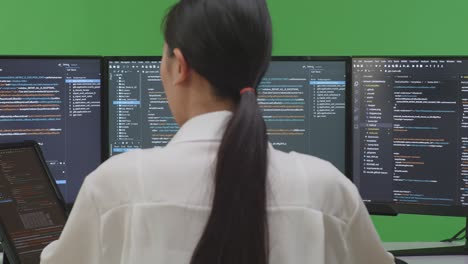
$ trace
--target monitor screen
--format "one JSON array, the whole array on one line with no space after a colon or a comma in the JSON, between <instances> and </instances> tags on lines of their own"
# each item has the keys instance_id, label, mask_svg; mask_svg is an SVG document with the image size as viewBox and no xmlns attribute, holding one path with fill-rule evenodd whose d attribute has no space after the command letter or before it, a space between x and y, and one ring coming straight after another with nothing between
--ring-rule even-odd
<instances>
[{"instance_id":1,"label":"monitor screen","mask_svg":"<svg viewBox=\"0 0 468 264\"><path fill-rule=\"evenodd\" d=\"M0 143L34 140L40 144L49 167L67 203L72 203L75 199L84 178L88 174L98 166L102 160L101 151L101 60L97 58L11 58L5 57L0 59Z\"/></svg>"},{"instance_id":2,"label":"monitor screen","mask_svg":"<svg viewBox=\"0 0 468 264\"><path fill-rule=\"evenodd\" d=\"M353 107L353 178L364 200L368 202L416 206L404 211L418 213L418 209L427 206L468 206L468 59L458 58L401 58L354 58L352 62L353 72L352 85Z\"/></svg>"},{"instance_id":3,"label":"monitor screen","mask_svg":"<svg viewBox=\"0 0 468 264\"><path fill-rule=\"evenodd\" d=\"M324 60L299 58L287 60L283 58L275 58L270 64L269 68L258 88L258 102L263 113L267 127L267 131L270 141L275 148L286 152L293 151L313 155L332 162L336 167L345 173L345 129L346 111L345 107L346 99L347 61L343 60L330 61Z\"/></svg>"},{"instance_id":4,"label":"monitor screen","mask_svg":"<svg viewBox=\"0 0 468 264\"><path fill-rule=\"evenodd\" d=\"M8 245L18 259L19 263L28 264L34 264L39 263L40 255L44 247L53 241L58 239L64 226L66 219L63 203L59 200L45 168L38 155L34 147L23 147L19 148L12 148L0 149L0 218L2 222L4 234L8 237Z\"/></svg>"},{"instance_id":5,"label":"monitor screen","mask_svg":"<svg viewBox=\"0 0 468 264\"><path fill-rule=\"evenodd\" d=\"M172 115L164 92L160 75L160 58L156 58L112 59L107 62L108 72L109 96L109 146L110 156L135 149L146 148L150 148L156 146L165 146L177 132L179 128Z\"/></svg>"},{"instance_id":6,"label":"monitor screen","mask_svg":"<svg viewBox=\"0 0 468 264\"><path fill-rule=\"evenodd\" d=\"M337 59L285 58L277 57L272 61L268 70L258 88L258 102L264 114L270 140L277 149L311 154L330 161L341 170L345 172L345 95L347 75L347 59ZM109 102L109 150L111 156L119 153L141 148L149 148L155 146L165 146L179 129L171 113L163 89L159 69L161 60L157 58L116 58L108 60Z\"/></svg>"}]
</instances>

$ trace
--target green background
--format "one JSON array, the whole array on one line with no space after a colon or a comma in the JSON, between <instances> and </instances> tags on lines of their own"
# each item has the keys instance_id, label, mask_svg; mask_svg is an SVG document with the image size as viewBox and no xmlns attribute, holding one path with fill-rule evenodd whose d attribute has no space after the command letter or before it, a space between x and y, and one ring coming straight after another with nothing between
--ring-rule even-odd
<instances>
[{"instance_id":1,"label":"green background","mask_svg":"<svg viewBox=\"0 0 468 264\"><path fill-rule=\"evenodd\" d=\"M467 0L395 0L389 1L373 0L268 0L273 18L274 30L274 55L452 55L468 55L468 16L466 12L468 5ZM166 10L175 0L3 0L0 6L0 54L9 55L161 55L163 39L160 30L160 21ZM463 227L464 219L460 218L403 215L396 217L372 217L381 236L384 241L435 241L449 237Z\"/></svg>"}]
</instances>

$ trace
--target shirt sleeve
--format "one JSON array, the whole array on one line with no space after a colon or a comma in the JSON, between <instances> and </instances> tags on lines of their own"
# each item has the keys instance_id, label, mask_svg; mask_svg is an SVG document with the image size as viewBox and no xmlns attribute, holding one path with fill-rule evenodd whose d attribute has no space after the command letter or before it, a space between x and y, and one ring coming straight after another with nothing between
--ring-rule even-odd
<instances>
[{"instance_id":1,"label":"shirt sleeve","mask_svg":"<svg viewBox=\"0 0 468 264\"><path fill-rule=\"evenodd\" d=\"M101 263L101 259L100 226L100 217L95 203L88 188L85 180L80 190L73 208L66 224L60 238L47 246L43 251L41 255L41 264L80 264L84 263L91 264L96 264Z\"/></svg>"},{"instance_id":2,"label":"shirt sleeve","mask_svg":"<svg viewBox=\"0 0 468 264\"><path fill-rule=\"evenodd\" d=\"M357 208L350 221L345 236L346 243L349 251L349 264L373 264L377 263L382 264L394 264L395 262L393 255L385 250L372 222L365 206L356 190L356 196L359 198L357 202Z\"/></svg>"}]
</instances>

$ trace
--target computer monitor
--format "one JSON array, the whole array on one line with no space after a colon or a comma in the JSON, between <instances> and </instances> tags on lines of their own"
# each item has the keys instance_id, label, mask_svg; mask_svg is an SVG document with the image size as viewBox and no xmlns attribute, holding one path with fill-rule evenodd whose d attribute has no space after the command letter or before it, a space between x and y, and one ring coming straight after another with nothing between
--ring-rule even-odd
<instances>
[{"instance_id":1,"label":"computer monitor","mask_svg":"<svg viewBox=\"0 0 468 264\"><path fill-rule=\"evenodd\" d=\"M0 238L4 250L3 263L13 263L30 264L39 263L42 250L51 242L58 239L66 221L66 214L64 200L53 179L41 154L39 146L34 142L23 142L21 143L14 143L0 144Z\"/></svg>"},{"instance_id":2,"label":"computer monitor","mask_svg":"<svg viewBox=\"0 0 468 264\"><path fill-rule=\"evenodd\" d=\"M47 163L67 203L73 203L85 176L98 167L102 160L101 139L101 58L95 57L0 57L0 143L16 142L26 140L36 140L41 146Z\"/></svg>"},{"instance_id":3,"label":"computer monitor","mask_svg":"<svg viewBox=\"0 0 468 264\"><path fill-rule=\"evenodd\" d=\"M352 101L352 177L371 212L377 214L402 213L455 216L468 216L468 58L454 57L357 57L352 59Z\"/></svg>"},{"instance_id":4,"label":"computer monitor","mask_svg":"<svg viewBox=\"0 0 468 264\"><path fill-rule=\"evenodd\" d=\"M349 60L344 57L273 57L269 68L258 88L258 102L264 114L270 140L276 148L286 151L295 151L314 155L330 161L345 173L345 155L346 89L350 75ZM160 57L114 57L106 59L107 79L109 86L109 128L108 149L110 156L135 149L157 146L165 146L179 129L169 109L162 85L160 74Z\"/></svg>"}]
</instances>

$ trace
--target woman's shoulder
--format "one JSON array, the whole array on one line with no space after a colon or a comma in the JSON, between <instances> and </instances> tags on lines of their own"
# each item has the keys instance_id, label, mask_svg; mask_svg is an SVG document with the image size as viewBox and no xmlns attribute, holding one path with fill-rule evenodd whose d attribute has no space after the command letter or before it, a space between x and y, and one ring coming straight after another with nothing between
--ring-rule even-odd
<instances>
[{"instance_id":1,"label":"woman's shoulder","mask_svg":"<svg viewBox=\"0 0 468 264\"><path fill-rule=\"evenodd\" d=\"M344 175L330 162L315 156L294 152L285 152L277 150L272 150L270 157L274 167L281 167L287 173L293 173L296 175L302 175L305 177L299 177L303 180L316 184L334 184L338 183L347 185L350 183Z\"/></svg>"},{"instance_id":2,"label":"woman's shoulder","mask_svg":"<svg viewBox=\"0 0 468 264\"><path fill-rule=\"evenodd\" d=\"M127 152L112 156L104 162L92 173L87 177L93 178L97 178L110 177L109 173L110 174L114 175L111 177L115 178L115 174L121 177L129 176L128 172L131 172L137 169L140 164L144 161L144 159L150 155L157 155L158 152L160 152L161 148L152 148L150 149L140 149Z\"/></svg>"},{"instance_id":3,"label":"woman's shoulder","mask_svg":"<svg viewBox=\"0 0 468 264\"><path fill-rule=\"evenodd\" d=\"M120 204L127 203L133 200L138 199L138 195L141 194L141 172L140 174L141 166L147 157L157 155L162 150L159 148L151 148L153 149L136 150L116 155L107 160L85 178L87 191L91 193L97 203L100 204L101 209L105 210L109 207L114 207L116 202Z\"/></svg>"},{"instance_id":4,"label":"woman's shoulder","mask_svg":"<svg viewBox=\"0 0 468 264\"><path fill-rule=\"evenodd\" d=\"M339 170L331 163L314 156L293 152L287 153L275 150L272 154L275 160L276 166L282 166L282 176L278 176L285 179L281 181L289 184L293 184L297 186L303 185L301 189L305 193L301 199L305 206L311 209L318 210L327 215L339 218L345 222L352 216L356 209L362 201L355 185Z\"/></svg>"}]
</instances>

